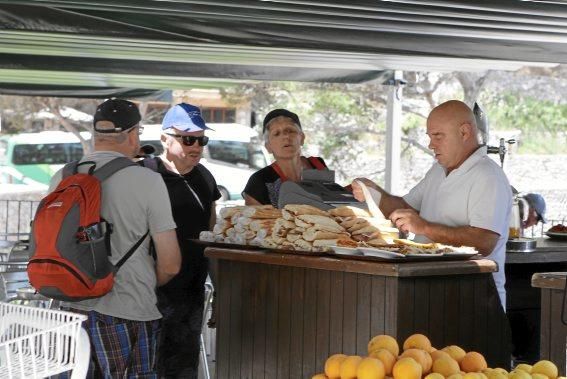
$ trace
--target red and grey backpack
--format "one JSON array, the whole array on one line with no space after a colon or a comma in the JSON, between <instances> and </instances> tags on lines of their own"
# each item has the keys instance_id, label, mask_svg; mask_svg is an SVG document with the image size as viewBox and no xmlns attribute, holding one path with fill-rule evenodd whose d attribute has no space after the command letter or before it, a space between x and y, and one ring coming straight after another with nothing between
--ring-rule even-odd
<instances>
[{"instance_id":1,"label":"red and grey backpack","mask_svg":"<svg viewBox=\"0 0 567 379\"><path fill-rule=\"evenodd\" d=\"M112 224L103 219L100 214L101 202L101 182L120 170L137 164L126 158L116 158L96 170L96 163L91 161L69 163L63 168L61 181L55 190L41 200L33 221L30 242L30 259L27 270L31 285L44 296L65 301L77 301L104 296L112 289L116 272L137 249L149 233L144 234L121 259L115 266L108 260L111 254L110 239ZM77 173L80 165L90 165L88 173Z\"/></svg>"}]
</instances>

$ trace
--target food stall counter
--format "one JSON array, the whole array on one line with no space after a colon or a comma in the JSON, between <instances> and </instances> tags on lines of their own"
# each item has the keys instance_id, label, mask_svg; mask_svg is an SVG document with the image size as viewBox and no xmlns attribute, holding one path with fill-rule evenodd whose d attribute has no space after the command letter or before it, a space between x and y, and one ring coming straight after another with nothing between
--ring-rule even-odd
<instances>
[{"instance_id":1,"label":"food stall counter","mask_svg":"<svg viewBox=\"0 0 567 379\"><path fill-rule=\"evenodd\" d=\"M561 376L565 376L567 333L567 326L562 322L561 317L562 309L564 305L564 294L567 272L548 272L546 273L537 273L533 275L531 280L532 286L541 291L541 324L540 347L540 358L553 361L557 364Z\"/></svg>"},{"instance_id":2,"label":"food stall counter","mask_svg":"<svg viewBox=\"0 0 567 379\"><path fill-rule=\"evenodd\" d=\"M544 237L536 239L536 250L528 253L507 252L505 265L507 300L507 314L509 318L512 331L513 349L513 354L517 361L531 363L537 362L540 358L540 316L542 308L541 291L537 288L532 287L531 283L532 275L538 273L556 271L567 271L567 240Z\"/></svg>"},{"instance_id":3,"label":"food stall counter","mask_svg":"<svg viewBox=\"0 0 567 379\"><path fill-rule=\"evenodd\" d=\"M456 344L468 350L482 351L491 367L508 367L510 363L509 335L508 322L499 300L492 276L497 267L493 261L482 259L440 261L433 259L417 262L391 262L363 261L343 257L298 255L271 250L253 250L234 248L209 247L204 251L208 257L217 261L217 377L228 378L232 377L265 378L283 377L304 378L323 371L322 365L328 356L335 353L366 355L368 341L375 335L388 334L401 341L415 333L422 333L428 336L436 348Z\"/></svg>"}]
</instances>

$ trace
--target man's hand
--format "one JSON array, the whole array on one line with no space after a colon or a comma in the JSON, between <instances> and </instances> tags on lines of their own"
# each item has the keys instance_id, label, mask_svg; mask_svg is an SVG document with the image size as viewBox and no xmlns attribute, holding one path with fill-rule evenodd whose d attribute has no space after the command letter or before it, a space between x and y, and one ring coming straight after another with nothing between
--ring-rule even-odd
<instances>
[{"instance_id":1,"label":"man's hand","mask_svg":"<svg viewBox=\"0 0 567 379\"><path fill-rule=\"evenodd\" d=\"M360 181L364 183L368 187L374 188L378 190L379 190L378 186L373 182L370 180L366 178L356 178L352 183L351 185L353 194L356 199L361 202L365 201L365 197L361 187L356 181Z\"/></svg>"},{"instance_id":2,"label":"man's hand","mask_svg":"<svg viewBox=\"0 0 567 379\"><path fill-rule=\"evenodd\" d=\"M397 209L392 212L389 217L390 219L400 231L407 234L407 233L411 232L415 234L425 234L425 230L429 223L425 220L419 216L419 214L413 209Z\"/></svg>"}]
</instances>

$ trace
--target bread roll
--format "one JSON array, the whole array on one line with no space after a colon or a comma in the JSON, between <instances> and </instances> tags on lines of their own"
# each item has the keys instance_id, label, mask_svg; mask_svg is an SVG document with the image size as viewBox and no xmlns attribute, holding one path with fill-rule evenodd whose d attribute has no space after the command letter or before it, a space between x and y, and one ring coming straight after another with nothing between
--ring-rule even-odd
<instances>
[{"instance_id":1,"label":"bread roll","mask_svg":"<svg viewBox=\"0 0 567 379\"><path fill-rule=\"evenodd\" d=\"M304 204L286 204L283 209L295 216L302 215L313 215L328 216L327 212L313 206Z\"/></svg>"},{"instance_id":2,"label":"bread roll","mask_svg":"<svg viewBox=\"0 0 567 379\"><path fill-rule=\"evenodd\" d=\"M227 223L223 225L219 224L215 224L213 228L213 233L216 234L225 234L226 230L227 230L232 227L232 225L231 223Z\"/></svg>"},{"instance_id":3,"label":"bread roll","mask_svg":"<svg viewBox=\"0 0 567 379\"><path fill-rule=\"evenodd\" d=\"M274 208L271 206L265 206L255 207L249 206L241 211L243 216L249 217L255 219L276 219L282 216L281 210Z\"/></svg>"},{"instance_id":4,"label":"bread roll","mask_svg":"<svg viewBox=\"0 0 567 379\"><path fill-rule=\"evenodd\" d=\"M295 250L295 247L293 243L287 240L284 240L278 247L278 248L286 250Z\"/></svg>"},{"instance_id":5,"label":"bread roll","mask_svg":"<svg viewBox=\"0 0 567 379\"><path fill-rule=\"evenodd\" d=\"M237 233L243 233L250 230L248 228L246 225L238 224L238 222L235 226L234 224L234 228Z\"/></svg>"},{"instance_id":6,"label":"bread roll","mask_svg":"<svg viewBox=\"0 0 567 379\"><path fill-rule=\"evenodd\" d=\"M318 230L322 230L339 233L344 232L346 230L342 227L335 221L331 218L327 216L313 215L299 215L295 218L307 223L311 224Z\"/></svg>"},{"instance_id":7,"label":"bread roll","mask_svg":"<svg viewBox=\"0 0 567 379\"><path fill-rule=\"evenodd\" d=\"M295 223L291 222L282 218L278 218L280 219L277 219L272 229L272 236L276 235L274 236L284 237L287 235L288 231L294 228L295 228Z\"/></svg>"},{"instance_id":8,"label":"bread roll","mask_svg":"<svg viewBox=\"0 0 567 379\"><path fill-rule=\"evenodd\" d=\"M363 225L360 227L367 225L368 225L368 221L362 218L361 218L354 217L344 218L340 225L347 229L349 229L355 226L356 225Z\"/></svg>"},{"instance_id":9,"label":"bread roll","mask_svg":"<svg viewBox=\"0 0 567 379\"><path fill-rule=\"evenodd\" d=\"M271 231L269 231L266 229L261 229L257 231L256 232L256 238L261 240L271 235Z\"/></svg>"},{"instance_id":10,"label":"bread roll","mask_svg":"<svg viewBox=\"0 0 567 379\"><path fill-rule=\"evenodd\" d=\"M328 213L333 216L346 217L350 216L365 217L371 217L367 210L358 207L352 206L342 206L329 210Z\"/></svg>"},{"instance_id":11,"label":"bread roll","mask_svg":"<svg viewBox=\"0 0 567 379\"><path fill-rule=\"evenodd\" d=\"M364 227L356 230L352 232L352 235L367 234L372 234L380 231L379 230L377 227L370 225L368 225Z\"/></svg>"},{"instance_id":12,"label":"bread roll","mask_svg":"<svg viewBox=\"0 0 567 379\"><path fill-rule=\"evenodd\" d=\"M209 231L201 231L199 234L199 240L210 242L214 242L215 240L215 236L213 232Z\"/></svg>"},{"instance_id":13,"label":"bread roll","mask_svg":"<svg viewBox=\"0 0 567 379\"><path fill-rule=\"evenodd\" d=\"M386 245L388 245L388 242L385 240L381 238L376 238L366 241L366 244L370 246L375 247Z\"/></svg>"},{"instance_id":14,"label":"bread roll","mask_svg":"<svg viewBox=\"0 0 567 379\"><path fill-rule=\"evenodd\" d=\"M257 231L261 229L272 229L276 221L275 219L255 219L257 220L252 219L251 223L249 225L249 229L253 231Z\"/></svg>"},{"instance_id":15,"label":"bread roll","mask_svg":"<svg viewBox=\"0 0 567 379\"><path fill-rule=\"evenodd\" d=\"M244 216L240 216L236 221L237 221L236 224L238 225L247 226L254 220L252 219Z\"/></svg>"},{"instance_id":16,"label":"bread roll","mask_svg":"<svg viewBox=\"0 0 567 379\"><path fill-rule=\"evenodd\" d=\"M295 217L294 222L297 228L298 227L299 227L307 229L307 228L311 227L311 224L307 222L305 222L298 218L296 218Z\"/></svg>"},{"instance_id":17,"label":"bread roll","mask_svg":"<svg viewBox=\"0 0 567 379\"><path fill-rule=\"evenodd\" d=\"M277 244L271 237L267 237L261 241L261 246L268 248L273 249L277 248L278 245Z\"/></svg>"},{"instance_id":18,"label":"bread roll","mask_svg":"<svg viewBox=\"0 0 567 379\"><path fill-rule=\"evenodd\" d=\"M310 242L303 240L305 239L299 238L301 239L298 239L293 243L295 247L297 250L312 251L313 247L313 244Z\"/></svg>"},{"instance_id":19,"label":"bread roll","mask_svg":"<svg viewBox=\"0 0 567 379\"><path fill-rule=\"evenodd\" d=\"M358 243L355 241L351 239L338 239L337 242L336 246L338 246L354 248L358 247Z\"/></svg>"},{"instance_id":20,"label":"bread roll","mask_svg":"<svg viewBox=\"0 0 567 379\"><path fill-rule=\"evenodd\" d=\"M350 236L347 232L342 233L338 233L320 230L312 227L306 230L302 235L304 240L308 241L312 241L320 239L331 239L350 238Z\"/></svg>"},{"instance_id":21,"label":"bread roll","mask_svg":"<svg viewBox=\"0 0 567 379\"><path fill-rule=\"evenodd\" d=\"M244 207L245 206L234 206L232 207L225 207L220 210L219 213L220 218L226 219L230 219L234 214L241 211Z\"/></svg>"},{"instance_id":22,"label":"bread roll","mask_svg":"<svg viewBox=\"0 0 567 379\"><path fill-rule=\"evenodd\" d=\"M295 219L295 215L285 209L282 209L282 217L287 220L293 221Z\"/></svg>"},{"instance_id":23,"label":"bread roll","mask_svg":"<svg viewBox=\"0 0 567 379\"><path fill-rule=\"evenodd\" d=\"M236 234L236 232L234 228L230 228L226 230L225 235L230 238L234 237Z\"/></svg>"},{"instance_id":24,"label":"bread roll","mask_svg":"<svg viewBox=\"0 0 567 379\"><path fill-rule=\"evenodd\" d=\"M301 238L302 238L302 234L299 234L290 232L290 233L287 234L286 239L291 242L293 242L298 239Z\"/></svg>"},{"instance_id":25,"label":"bread roll","mask_svg":"<svg viewBox=\"0 0 567 379\"><path fill-rule=\"evenodd\" d=\"M436 243L417 243L413 241L405 239L395 239L392 241L396 244L404 245L421 249L425 249L432 250L436 249L440 246Z\"/></svg>"}]
</instances>

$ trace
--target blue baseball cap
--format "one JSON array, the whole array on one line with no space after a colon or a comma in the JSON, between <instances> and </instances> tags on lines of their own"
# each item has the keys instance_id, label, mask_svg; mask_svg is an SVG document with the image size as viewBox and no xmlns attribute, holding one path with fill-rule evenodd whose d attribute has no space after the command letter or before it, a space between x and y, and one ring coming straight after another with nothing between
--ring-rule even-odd
<instances>
[{"instance_id":1,"label":"blue baseball cap","mask_svg":"<svg viewBox=\"0 0 567 379\"><path fill-rule=\"evenodd\" d=\"M528 202L529 206L534 209L538 217L538 221L542 221L544 223L548 222L545 217L546 208L546 204L544 199L541 195L533 193L529 193L524 196L524 199Z\"/></svg>"},{"instance_id":2,"label":"blue baseball cap","mask_svg":"<svg viewBox=\"0 0 567 379\"><path fill-rule=\"evenodd\" d=\"M162 130L174 128L180 131L189 132L194 132L204 130L212 130L211 128L207 127L201 113L200 108L186 103L181 103L174 106L167 111L162 122Z\"/></svg>"}]
</instances>

